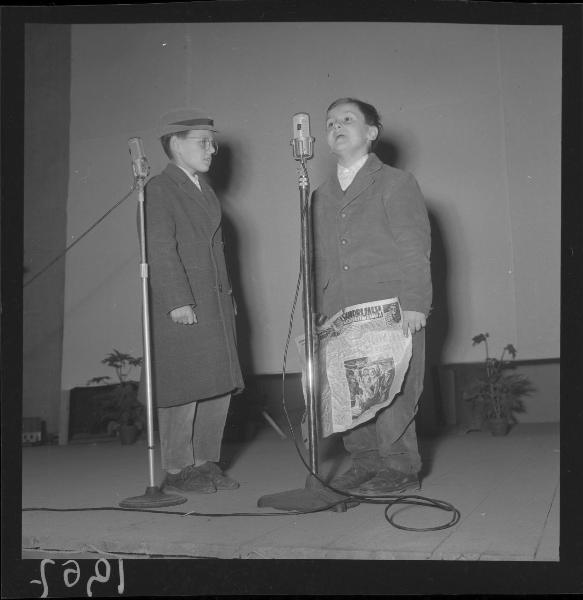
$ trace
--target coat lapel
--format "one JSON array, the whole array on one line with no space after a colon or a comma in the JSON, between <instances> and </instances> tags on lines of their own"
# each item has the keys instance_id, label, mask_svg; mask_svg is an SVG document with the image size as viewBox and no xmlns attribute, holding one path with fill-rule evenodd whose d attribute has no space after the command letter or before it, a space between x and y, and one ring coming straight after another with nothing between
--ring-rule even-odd
<instances>
[{"instance_id":1,"label":"coat lapel","mask_svg":"<svg viewBox=\"0 0 583 600\"><path fill-rule=\"evenodd\" d=\"M199 181L201 185L202 191L200 191L184 171L171 162L165 169L166 174L173 180L188 199L186 206L188 215L197 222L200 223L200 217L197 210L193 210L195 207L203 211L208 217L210 228L211 239L220 225L221 217L220 208L218 204L218 200L206 182L199 175Z\"/></svg>"},{"instance_id":2,"label":"coat lapel","mask_svg":"<svg viewBox=\"0 0 583 600\"><path fill-rule=\"evenodd\" d=\"M222 219L222 215L220 203L213 190L203 177L199 177L199 181L201 185L202 193L194 186L198 194L203 196L205 204L205 207L211 219L212 225L212 231L211 238L215 235L221 224Z\"/></svg>"},{"instance_id":3,"label":"coat lapel","mask_svg":"<svg viewBox=\"0 0 583 600\"><path fill-rule=\"evenodd\" d=\"M374 174L381 168L382 164L376 155L371 153L368 159L361 169L359 170L351 184L344 193L344 197L340 211L351 203L369 187L374 183L375 179ZM336 175L336 184L340 190Z\"/></svg>"}]
</instances>

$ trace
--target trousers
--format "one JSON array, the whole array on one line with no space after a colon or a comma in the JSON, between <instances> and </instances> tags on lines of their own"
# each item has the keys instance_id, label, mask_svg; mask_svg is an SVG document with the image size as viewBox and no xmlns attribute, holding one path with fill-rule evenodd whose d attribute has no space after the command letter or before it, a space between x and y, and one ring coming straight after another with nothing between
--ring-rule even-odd
<instances>
[{"instance_id":1,"label":"trousers","mask_svg":"<svg viewBox=\"0 0 583 600\"><path fill-rule=\"evenodd\" d=\"M374 468L388 467L406 473L418 473L421 468L421 458L419 452L415 424L415 417L417 412L419 399L422 391L425 371L425 330L412 334L412 354L401 392L397 395L391 404L377 414L376 418L343 434L343 443L345 448L351 455L353 462L360 461Z\"/></svg>"},{"instance_id":2,"label":"trousers","mask_svg":"<svg viewBox=\"0 0 583 600\"><path fill-rule=\"evenodd\" d=\"M158 422L161 451L161 465L163 470L180 470L193 464L208 461L219 462L223 434L231 397L231 393L207 400L195 401L182 405L162 408L158 408Z\"/></svg>"}]
</instances>

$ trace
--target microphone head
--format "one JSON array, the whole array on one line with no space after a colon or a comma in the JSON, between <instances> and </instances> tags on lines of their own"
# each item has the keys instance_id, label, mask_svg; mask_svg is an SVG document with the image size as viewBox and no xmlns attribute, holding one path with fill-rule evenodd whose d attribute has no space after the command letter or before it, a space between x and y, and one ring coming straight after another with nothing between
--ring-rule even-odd
<instances>
[{"instance_id":1,"label":"microphone head","mask_svg":"<svg viewBox=\"0 0 583 600\"><path fill-rule=\"evenodd\" d=\"M132 161L134 176L139 179L145 179L149 173L149 165L145 155L141 138L137 137L133 137L128 140L129 150Z\"/></svg>"},{"instance_id":2,"label":"microphone head","mask_svg":"<svg viewBox=\"0 0 583 600\"><path fill-rule=\"evenodd\" d=\"M293 135L294 139L301 138L310 138L310 126L309 115L306 113L296 113L293 117Z\"/></svg>"},{"instance_id":3,"label":"microphone head","mask_svg":"<svg viewBox=\"0 0 583 600\"><path fill-rule=\"evenodd\" d=\"M293 137L291 141L294 160L301 160L312 157L313 153L313 143L314 139L310 135L310 128L309 115L306 113L297 113L292 117L293 129Z\"/></svg>"},{"instance_id":4,"label":"microphone head","mask_svg":"<svg viewBox=\"0 0 583 600\"><path fill-rule=\"evenodd\" d=\"M140 160L144 158L144 151L141 137L133 137L128 140L130 154L132 161Z\"/></svg>"}]
</instances>

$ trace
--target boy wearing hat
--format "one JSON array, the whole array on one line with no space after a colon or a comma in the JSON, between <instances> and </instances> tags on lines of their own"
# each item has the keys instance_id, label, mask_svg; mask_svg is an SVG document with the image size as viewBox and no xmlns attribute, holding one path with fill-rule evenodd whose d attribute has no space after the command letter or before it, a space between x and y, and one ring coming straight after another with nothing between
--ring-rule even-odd
<instances>
[{"instance_id":1,"label":"boy wearing hat","mask_svg":"<svg viewBox=\"0 0 583 600\"><path fill-rule=\"evenodd\" d=\"M235 307L225 261L221 222L221 206L211 187L199 174L207 173L218 149L213 119L197 108L169 112L161 118L160 141L170 161L162 173L148 181L145 192L146 238L151 300L152 374L153 393L157 403L162 462L166 475L163 486L181 491L208 493L240 487L238 482L224 474L218 465L224 427L232 394L243 389L243 381L237 354L235 327Z\"/></svg>"}]
</instances>

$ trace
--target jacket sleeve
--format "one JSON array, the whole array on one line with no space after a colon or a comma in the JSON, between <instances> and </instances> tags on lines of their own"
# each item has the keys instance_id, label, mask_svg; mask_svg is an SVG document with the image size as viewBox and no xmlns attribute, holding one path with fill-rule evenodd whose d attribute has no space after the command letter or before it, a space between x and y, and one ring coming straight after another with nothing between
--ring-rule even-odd
<instances>
[{"instance_id":1,"label":"jacket sleeve","mask_svg":"<svg viewBox=\"0 0 583 600\"><path fill-rule=\"evenodd\" d=\"M146 188L145 202L144 206L145 210L147 252L150 284L153 294L161 302L166 314L176 308L188 305L196 305L194 295L177 249L176 224L167 191L164 185L154 179L149 182Z\"/></svg>"},{"instance_id":2,"label":"jacket sleeve","mask_svg":"<svg viewBox=\"0 0 583 600\"><path fill-rule=\"evenodd\" d=\"M398 180L390 193L385 199L385 206L389 219L390 227L397 245L399 265L403 275L402 284L402 292L400 300L402 309L421 312L428 316L432 300L432 288L430 264L431 239L429 219L423 196L418 184L414 177L409 173L404 173L403 177Z\"/></svg>"}]
</instances>

